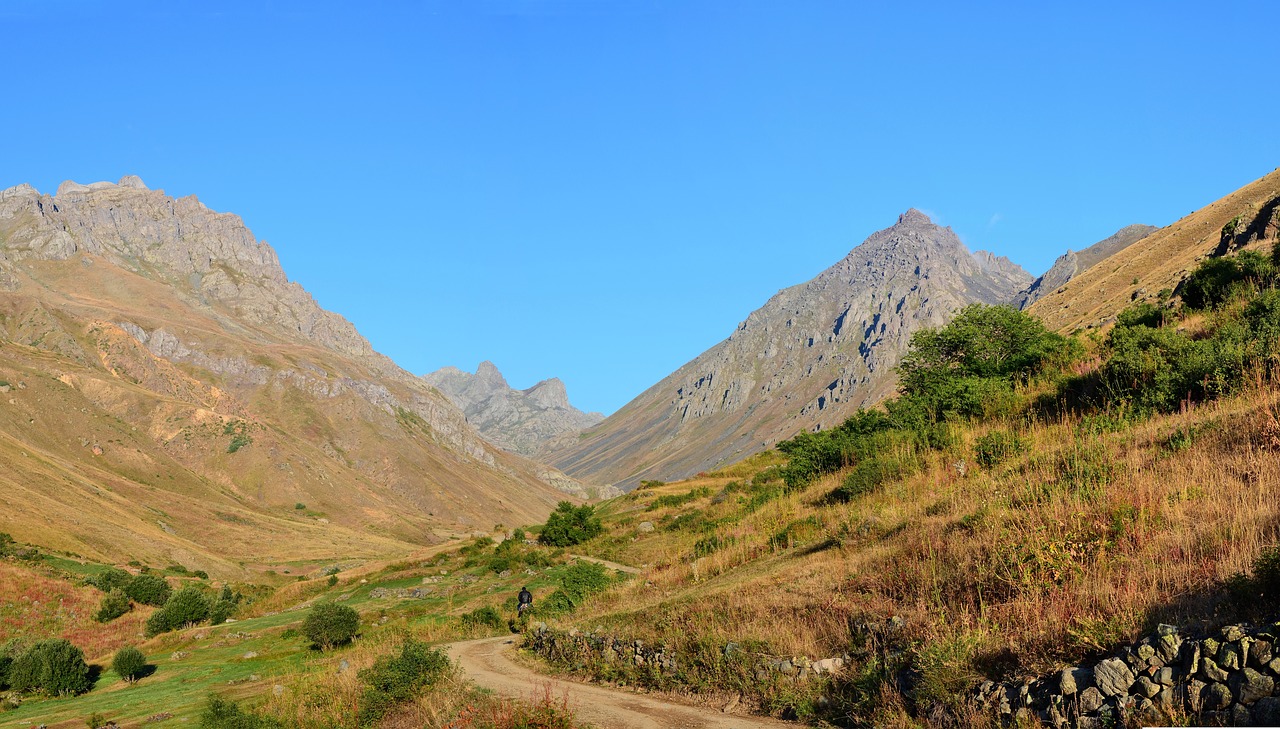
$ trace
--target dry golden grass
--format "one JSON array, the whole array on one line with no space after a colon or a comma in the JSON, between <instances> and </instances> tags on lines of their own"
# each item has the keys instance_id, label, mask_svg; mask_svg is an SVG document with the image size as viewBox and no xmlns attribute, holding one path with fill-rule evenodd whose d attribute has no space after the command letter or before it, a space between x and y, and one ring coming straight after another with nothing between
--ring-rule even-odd
<instances>
[{"instance_id":1,"label":"dry golden grass","mask_svg":"<svg viewBox=\"0 0 1280 729\"><path fill-rule=\"evenodd\" d=\"M725 484L722 478L667 485L616 501L610 519L625 526L611 545L618 560L646 566L641 580L599 598L571 621L582 627L604 622L643 639L676 643L688 635L720 642L759 639L777 653L822 657L846 652L852 623L898 616L906 620L906 637L917 645L960 645L971 665L986 670L1045 671L1132 638L1157 622L1192 623L1226 615L1221 581L1248 568L1264 548L1280 542L1280 399L1274 391L1256 386L1248 395L1149 420L1120 432L1097 432L1075 416L1048 423L1008 419L963 432L961 443L932 459L925 471L846 504L828 504L822 498L840 483L840 473L769 502L744 516L735 496L716 506L707 497L673 510L644 511L653 496ZM1027 447L1024 453L988 470L972 462L972 441L992 430L1016 431ZM709 530L663 530L664 519L695 510L718 525ZM694 557L694 543L711 535L726 545L706 556ZM643 517L660 525L652 535L634 529Z\"/></svg>"}]
</instances>

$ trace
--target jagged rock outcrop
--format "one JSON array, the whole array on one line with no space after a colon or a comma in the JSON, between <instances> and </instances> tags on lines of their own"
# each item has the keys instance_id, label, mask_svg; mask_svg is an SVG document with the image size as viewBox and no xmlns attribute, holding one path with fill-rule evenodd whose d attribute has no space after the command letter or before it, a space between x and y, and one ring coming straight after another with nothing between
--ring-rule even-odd
<instances>
[{"instance_id":1,"label":"jagged rock outcrop","mask_svg":"<svg viewBox=\"0 0 1280 729\"><path fill-rule=\"evenodd\" d=\"M271 246L257 240L237 216L213 212L192 197L173 199L130 176L114 183L64 183L52 197L23 184L0 192L0 380L29 384L0 406L0 509L0 530L40 545L114 561L132 558L180 562L225 575L275 560L393 553L452 535L540 521L567 492L585 496L582 485L553 469L496 448L481 437L456 406L433 388L376 352L345 318L320 308L302 286L288 280Z\"/></svg>"},{"instance_id":2,"label":"jagged rock outcrop","mask_svg":"<svg viewBox=\"0 0 1280 729\"><path fill-rule=\"evenodd\" d=\"M604 416L599 413L585 413L570 405L564 383L557 378L544 380L525 390L512 389L493 363L486 361L479 365L474 375L453 367L446 367L423 376L423 380L441 391L463 410L468 420L489 441L512 452L533 456L542 444L561 434L577 432L600 422Z\"/></svg>"},{"instance_id":3,"label":"jagged rock outcrop","mask_svg":"<svg viewBox=\"0 0 1280 729\"><path fill-rule=\"evenodd\" d=\"M1024 291L1019 294L1012 303L1019 308L1025 309L1047 294L1059 289L1082 272L1139 241L1156 231L1159 227L1144 225L1130 225L1121 229L1111 236L1078 252L1069 250L1057 259L1048 271L1037 279Z\"/></svg>"},{"instance_id":4,"label":"jagged rock outcrop","mask_svg":"<svg viewBox=\"0 0 1280 729\"><path fill-rule=\"evenodd\" d=\"M939 227L914 208L903 214L895 225L872 235L845 258L807 283L782 290L751 315L726 339L658 383L598 425L579 435L550 442L542 451L550 462L578 479L630 487L642 479L674 480L752 454L805 430L837 425L860 407L870 405L893 393L896 383L894 369L915 330L942 325L956 309L971 303L1008 303L1031 282L1031 276L1007 259L983 252L971 253L950 229Z\"/></svg>"}]
</instances>

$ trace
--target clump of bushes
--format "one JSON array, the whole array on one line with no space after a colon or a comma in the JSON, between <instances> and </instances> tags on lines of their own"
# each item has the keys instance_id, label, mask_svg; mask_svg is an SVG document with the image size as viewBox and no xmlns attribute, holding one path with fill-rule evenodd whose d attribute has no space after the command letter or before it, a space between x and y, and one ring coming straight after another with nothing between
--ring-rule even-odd
<instances>
[{"instance_id":1,"label":"clump of bushes","mask_svg":"<svg viewBox=\"0 0 1280 729\"><path fill-rule=\"evenodd\" d=\"M261 715L241 709L234 701L222 698L214 694L210 694L205 708L200 715L200 728L205 729L280 729L283 725L273 718Z\"/></svg>"},{"instance_id":2,"label":"clump of bushes","mask_svg":"<svg viewBox=\"0 0 1280 729\"><path fill-rule=\"evenodd\" d=\"M303 623L303 634L321 649L329 649L350 642L356 635L359 629L359 614L353 609L347 606L329 602L317 603L309 612Z\"/></svg>"},{"instance_id":3,"label":"clump of bushes","mask_svg":"<svg viewBox=\"0 0 1280 729\"><path fill-rule=\"evenodd\" d=\"M146 624L147 635L151 636L203 622L209 618L211 610L211 601L198 587L188 586L173 594L161 609L152 614Z\"/></svg>"},{"instance_id":4,"label":"clump of bushes","mask_svg":"<svg viewBox=\"0 0 1280 729\"><path fill-rule=\"evenodd\" d=\"M472 628L482 626L493 628L504 628L506 624L498 610L492 606L483 606L461 616L461 621L464 627Z\"/></svg>"},{"instance_id":5,"label":"clump of bushes","mask_svg":"<svg viewBox=\"0 0 1280 729\"><path fill-rule=\"evenodd\" d=\"M576 508L568 501L563 501L558 504L556 509L549 517L538 538L540 543L551 546L562 547L577 545L601 534L604 530L600 518L595 515L594 507L585 504Z\"/></svg>"},{"instance_id":6,"label":"clump of bushes","mask_svg":"<svg viewBox=\"0 0 1280 729\"><path fill-rule=\"evenodd\" d=\"M172 590L164 577L153 574L141 574L130 579L124 587L125 594L135 602L158 607L163 607L172 595Z\"/></svg>"},{"instance_id":7,"label":"clump of bushes","mask_svg":"<svg viewBox=\"0 0 1280 729\"><path fill-rule=\"evenodd\" d=\"M122 589L114 589L103 597L98 610L93 618L99 623L107 623L131 611L132 603Z\"/></svg>"},{"instance_id":8,"label":"clump of bushes","mask_svg":"<svg viewBox=\"0 0 1280 729\"><path fill-rule=\"evenodd\" d=\"M380 658L370 667L361 671L359 676L364 685L357 719L362 726L374 725L386 715L395 705L411 699L425 688L436 683L450 671L451 665L448 658L441 650L430 648L420 641L410 639L405 641L398 655Z\"/></svg>"},{"instance_id":9,"label":"clump of bushes","mask_svg":"<svg viewBox=\"0 0 1280 729\"><path fill-rule=\"evenodd\" d=\"M89 668L80 649L64 639L57 638L38 641L23 650L10 653L11 659L2 678L12 691L20 693L38 693L54 696L74 695L88 691L92 685ZM11 643L7 652L13 651L17 646Z\"/></svg>"},{"instance_id":10,"label":"clump of bushes","mask_svg":"<svg viewBox=\"0 0 1280 729\"><path fill-rule=\"evenodd\" d=\"M974 458L979 465L985 468L992 468L1025 451L1025 445L1019 437L1012 433L1001 431L993 431L977 439L974 445Z\"/></svg>"},{"instance_id":11,"label":"clump of bushes","mask_svg":"<svg viewBox=\"0 0 1280 729\"><path fill-rule=\"evenodd\" d=\"M700 498L706 497L711 495L710 489L706 487L699 487L683 494L670 494L657 497L646 509L646 511L653 511L660 508L669 507L678 507Z\"/></svg>"},{"instance_id":12,"label":"clump of bushes","mask_svg":"<svg viewBox=\"0 0 1280 729\"><path fill-rule=\"evenodd\" d=\"M142 676L147 666L145 655L137 647L128 646L117 651L113 658L112 665L113 670L125 681L132 683Z\"/></svg>"},{"instance_id":13,"label":"clump of bushes","mask_svg":"<svg viewBox=\"0 0 1280 729\"><path fill-rule=\"evenodd\" d=\"M565 570L560 579L561 586L534 608L541 614L552 614L571 613L590 596L608 588L612 579L605 567L597 563L578 561Z\"/></svg>"}]
</instances>

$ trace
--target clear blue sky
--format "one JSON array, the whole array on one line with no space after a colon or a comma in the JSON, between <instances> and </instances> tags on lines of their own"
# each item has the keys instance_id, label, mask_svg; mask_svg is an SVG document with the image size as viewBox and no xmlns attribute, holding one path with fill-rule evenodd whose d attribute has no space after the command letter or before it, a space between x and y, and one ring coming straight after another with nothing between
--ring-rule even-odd
<instances>
[{"instance_id":1,"label":"clear blue sky","mask_svg":"<svg viewBox=\"0 0 1280 729\"><path fill-rule=\"evenodd\" d=\"M968 3L702 2L695 0L460 0L456 2L275 2L205 3L6 0L0 7L7 75L0 129L4 187L26 181L49 193L64 179L88 182L134 174L174 195L196 194L213 209L236 213L277 249L287 273L411 372L494 361L517 388L558 375L579 407L610 412L726 335L778 289L810 279L911 206L954 228L971 247L995 250L1039 275L1066 247L1081 248L1130 223L1167 224L1280 165L1280 95L1275 94L1275 47L1264 30L1280 27L1280 3L1003 3L972 10Z\"/></svg>"}]
</instances>

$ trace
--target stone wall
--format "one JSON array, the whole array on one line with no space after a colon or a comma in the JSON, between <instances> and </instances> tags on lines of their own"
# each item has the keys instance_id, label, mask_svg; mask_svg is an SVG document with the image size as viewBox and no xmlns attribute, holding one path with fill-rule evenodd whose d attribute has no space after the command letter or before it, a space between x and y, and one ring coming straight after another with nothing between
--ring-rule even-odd
<instances>
[{"instance_id":1,"label":"stone wall","mask_svg":"<svg viewBox=\"0 0 1280 729\"><path fill-rule=\"evenodd\" d=\"M978 703L1007 719L1027 721L1036 718L1050 726L1086 729L1130 723L1168 723L1185 717L1201 725L1252 726L1280 726L1280 659L1276 638L1280 637L1280 623L1257 628L1245 625L1227 626L1211 636L1194 637L1182 635L1176 627L1162 624L1155 633L1094 664L1069 667L1049 676L1004 683L985 682L977 690Z\"/></svg>"}]
</instances>

